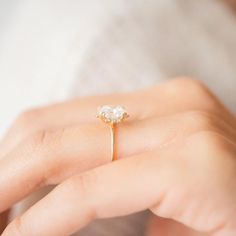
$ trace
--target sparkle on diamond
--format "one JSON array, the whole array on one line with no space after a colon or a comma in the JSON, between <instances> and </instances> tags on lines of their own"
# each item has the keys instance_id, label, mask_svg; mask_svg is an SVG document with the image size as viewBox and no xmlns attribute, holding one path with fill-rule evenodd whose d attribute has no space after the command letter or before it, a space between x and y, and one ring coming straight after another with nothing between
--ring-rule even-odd
<instances>
[{"instance_id":1,"label":"sparkle on diamond","mask_svg":"<svg viewBox=\"0 0 236 236\"><path fill-rule=\"evenodd\" d=\"M117 123L121 121L122 120L127 117L127 113L125 109L121 106L114 106L104 105L98 109L98 114L97 112L98 117L99 117L104 121L108 123L110 122L113 123Z\"/></svg>"}]
</instances>

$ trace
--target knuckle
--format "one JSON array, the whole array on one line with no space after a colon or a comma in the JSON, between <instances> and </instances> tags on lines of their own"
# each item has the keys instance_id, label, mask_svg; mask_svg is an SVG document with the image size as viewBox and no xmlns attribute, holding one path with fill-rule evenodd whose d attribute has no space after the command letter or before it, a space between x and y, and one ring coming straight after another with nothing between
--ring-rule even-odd
<instances>
[{"instance_id":1,"label":"knuckle","mask_svg":"<svg viewBox=\"0 0 236 236\"><path fill-rule=\"evenodd\" d=\"M211 170L211 167L219 167L218 171L222 169L222 165L224 165L228 162L226 157L227 155L227 151L229 147L228 143L224 137L222 135L215 131L202 131L197 133L196 132L194 144L197 149L198 149L199 157L199 158L204 160L204 164L205 166L210 168ZM231 158L229 158L231 164ZM201 158L200 158L201 155L203 157Z\"/></svg>"},{"instance_id":2,"label":"knuckle","mask_svg":"<svg viewBox=\"0 0 236 236\"><path fill-rule=\"evenodd\" d=\"M211 131L203 131L205 132L200 132L199 140L200 142L205 144L207 149L210 149L215 150L215 147L219 148L220 147L224 144L224 140L223 139L217 132Z\"/></svg>"},{"instance_id":3,"label":"knuckle","mask_svg":"<svg viewBox=\"0 0 236 236\"><path fill-rule=\"evenodd\" d=\"M97 177L96 172L95 170L87 172L72 177L59 186L59 188L62 188L62 192L69 193L73 196L85 203L89 208L90 213L96 213L94 201L94 196L96 196L96 192L97 192L96 188L98 187L97 183L98 181Z\"/></svg>"},{"instance_id":4,"label":"knuckle","mask_svg":"<svg viewBox=\"0 0 236 236\"><path fill-rule=\"evenodd\" d=\"M230 149L230 145L227 139L219 133L211 131L202 131L193 136L191 142L191 150L197 150L197 157L193 161L197 169L201 168L200 177L204 182L206 178L208 178L212 191L216 191L217 194L221 195L222 192L228 192L229 186L236 187L231 185L232 181L231 182L232 178L235 178L235 173L236 167L235 156L231 153Z\"/></svg>"},{"instance_id":5,"label":"knuckle","mask_svg":"<svg viewBox=\"0 0 236 236\"><path fill-rule=\"evenodd\" d=\"M80 193L82 193L83 198L87 199L93 195L95 190L97 178L96 177L95 171L91 171L86 173L85 173L78 176L76 178L72 178L71 183L72 187L78 189Z\"/></svg>"},{"instance_id":6,"label":"knuckle","mask_svg":"<svg viewBox=\"0 0 236 236\"><path fill-rule=\"evenodd\" d=\"M43 165L47 168L49 168L49 163L47 162L52 159L50 155L50 147L46 145L47 133L47 131L38 131L32 135L28 136L22 144L20 148L20 152L22 152L25 160L30 163L34 163L34 165L38 165L39 166ZM44 164L47 163L46 165Z\"/></svg>"},{"instance_id":7,"label":"knuckle","mask_svg":"<svg viewBox=\"0 0 236 236\"><path fill-rule=\"evenodd\" d=\"M197 131L208 130L214 129L215 124L214 117L211 113L204 111L197 110L195 111L191 111L187 112L185 118L186 116L187 122L190 126L191 129L193 129L193 131Z\"/></svg>"},{"instance_id":8,"label":"knuckle","mask_svg":"<svg viewBox=\"0 0 236 236\"><path fill-rule=\"evenodd\" d=\"M38 186L42 186L50 184L54 184L57 183L57 179L55 176L60 173L63 162L61 156L61 144L59 143L63 135L63 131L58 131L42 130L38 131L29 137L25 142L23 148L24 152L28 153L26 156L29 160L34 162L34 165L38 165L38 169L43 168L45 174L41 175L37 180ZM52 181L56 178L55 182Z\"/></svg>"},{"instance_id":9,"label":"knuckle","mask_svg":"<svg viewBox=\"0 0 236 236\"><path fill-rule=\"evenodd\" d=\"M181 97L185 97L185 99L191 99L196 104L201 104L201 106L208 110L213 110L220 105L219 104L219 103L215 96L211 93L209 89L199 80L191 78L185 77L181 77L168 81L166 85L166 89L167 93L175 97L179 96Z\"/></svg>"},{"instance_id":10,"label":"knuckle","mask_svg":"<svg viewBox=\"0 0 236 236\"><path fill-rule=\"evenodd\" d=\"M53 148L53 147L61 142L64 136L65 131L64 127L63 129L55 130L41 130L36 132L29 138L29 142L31 143L33 148Z\"/></svg>"},{"instance_id":11,"label":"knuckle","mask_svg":"<svg viewBox=\"0 0 236 236\"><path fill-rule=\"evenodd\" d=\"M30 110L24 111L24 112L20 114L15 123L16 123L17 126L23 129L27 129L27 130L39 125L39 123L42 111L40 110L42 109L32 109Z\"/></svg>"},{"instance_id":12,"label":"knuckle","mask_svg":"<svg viewBox=\"0 0 236 236\"><path fill-rule=\"evenodd\" d=\"M177 90L181 90L181 92L184 88L184 90L189 89L193 90L204 91L206 90L206 86L199 80L189 77L178 77L170 81L170 86L172 86L176 88Z\"/></svg>"},{"instance_id":13,"label":"knuckle","mask_svg":"<svg viewBox=\"0 0 236 236\"><path fill-rule=\"evenodd\" d=\"M192 138L193 142L193 146L198 150L199 155L199 159L203 160L205 168L206 167L215 167L219 167L218 171L222 169L222 165L226 167L226 165L234 163L235 166L235 160L231 159L232 155L228 155L229 148L230 146L226 138L219 133L215 131L203 131L196 133Z\"/></svg>"},{"instance_id":14,"label":"knuckle","mask_svg":"<svg viewBox=\"0 0 236 236\"><path fill-rule=\"evenodd\" d=\"M44 130L36 131L33 135L29 136L25 143L26 149L30 152L32 157L37 158L41 159L39 160L45 159L45 163L46 162L51 165L52 164L56 167L59 163L61 159L57 157L61 156L60 152L61 152L63 148L63 144L65 140L65 135L66 129L62 128L64 129L54 130ZM50 161L53 162L53 163L50 163Z\"/></svg>"},{"instance_id":15,"label":"knuckle","mask_svg":"<svg viewBox=\"0 0 236 236\"><path fill-rule=\"evenodd\" d=\"M48 141L49 141L49 137L50 135L48 131L44 130L42 130L35 132L30 138L29 136L28 142L30 147L34 150L36 150L44 148Z\"/></svg>"},{"instance_id":16,"label":"knuckle","mask_svg":"<svg viewBox=\"0 0 236 236\"><path fill-rule=\"evenodd\" d=\"M76 201L79 201L86 206L87 215L92 219L97 217L97 204L93 201L97 200L93 197L96 196L96 188L97 188L96 184L97 180L96 176L95 171L90 171L85 173L77 175L76 175L65 181L56 188L56 191L60 192L61 195L67 195L69 194L71 196L72 200L76 199Z\"/></svg>"}]
</instances>

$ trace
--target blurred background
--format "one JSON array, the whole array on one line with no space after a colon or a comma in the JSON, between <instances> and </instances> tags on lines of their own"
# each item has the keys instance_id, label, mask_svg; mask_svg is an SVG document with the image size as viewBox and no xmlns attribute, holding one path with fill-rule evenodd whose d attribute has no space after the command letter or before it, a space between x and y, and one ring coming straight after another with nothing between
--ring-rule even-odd
<instances>
[{"instance_id":1,"label":"blurred background","mask_svg":"<svg viewBox=\"0 0 236 236\"><path fill-rule=\"evenodd\" d=\"M164 80L183 75L195 77L205 82L225 103L232 110L236 113L236 0L98 0L0 0L0 136L5 132L7 128L19 113L29 108L67 99L77 96L132 90L158 83ZM121 219L107 223L105 229L98 222L96 231L91 227L86 229L84 235L142 235L143 216L138 214L127 218L124 225Z\"/></svg>"}]
</instances>

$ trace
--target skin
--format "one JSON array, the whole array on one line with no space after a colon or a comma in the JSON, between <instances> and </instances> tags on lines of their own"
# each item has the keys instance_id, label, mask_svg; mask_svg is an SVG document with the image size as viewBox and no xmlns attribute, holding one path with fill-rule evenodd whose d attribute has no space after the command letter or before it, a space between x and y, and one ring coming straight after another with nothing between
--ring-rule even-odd
<instances>
[{"instance_id":1,"label":"skin","mask_svg":"<svg viewBox=\"0 0 236 236\"><path fill-rule=\"evenodd\" d=\"M42 187L51 184L59 184L54 190L7 226L2 236L39 236L43 235L58 236L69 235L89 224L93 219L121 216L148 209L154 213L147 232L147 236L160 235L194 236L198 235L231 236L236 235L236 117L199 81L188 78L179 78L144 90L125 94L117 94L80 98L64 103L36 109L26 112L19 117L6 136L1 145L0 174L0 212L4 212L15 203ZM110 135L108 126L96 119L95 114L97 107L104 104L119 104L125 106L131 117L119 125L117 131L118 161L110 162Z\"/></svg>"}]
</instances>

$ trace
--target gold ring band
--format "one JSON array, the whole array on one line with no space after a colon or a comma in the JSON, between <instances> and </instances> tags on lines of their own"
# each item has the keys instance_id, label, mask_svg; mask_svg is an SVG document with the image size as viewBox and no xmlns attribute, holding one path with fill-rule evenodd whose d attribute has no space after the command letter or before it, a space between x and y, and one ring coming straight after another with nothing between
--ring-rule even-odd
<instances>
[{"instance_id":1,"label":"gold ring band","mask_svg":"<svg viewBox=\"0 0 236 236\"><path fill-rule=\"evenodd\" d=\"M121 122L125 119L129 117L129 116L126 110L121 106L117 106L106 105L99 107L97 113L97 118L99 118L104 122L108 124L109 124L111 136L111 160L114 161L118 159L116 149L116 132L117 124Z\"/></svg>"},{"instance_id":2,"label":"gold ring band","mask_svg":"<svg viewBox=\"0 0 236 236\"><path fill-rule=\"evenodd\" d=\"M114 161L117 159L116 156L116 145L115 140L116 142L115 135L116 124L112 123L110 124L111 140L111 160Z\"/></svg>"}]
</instances>

